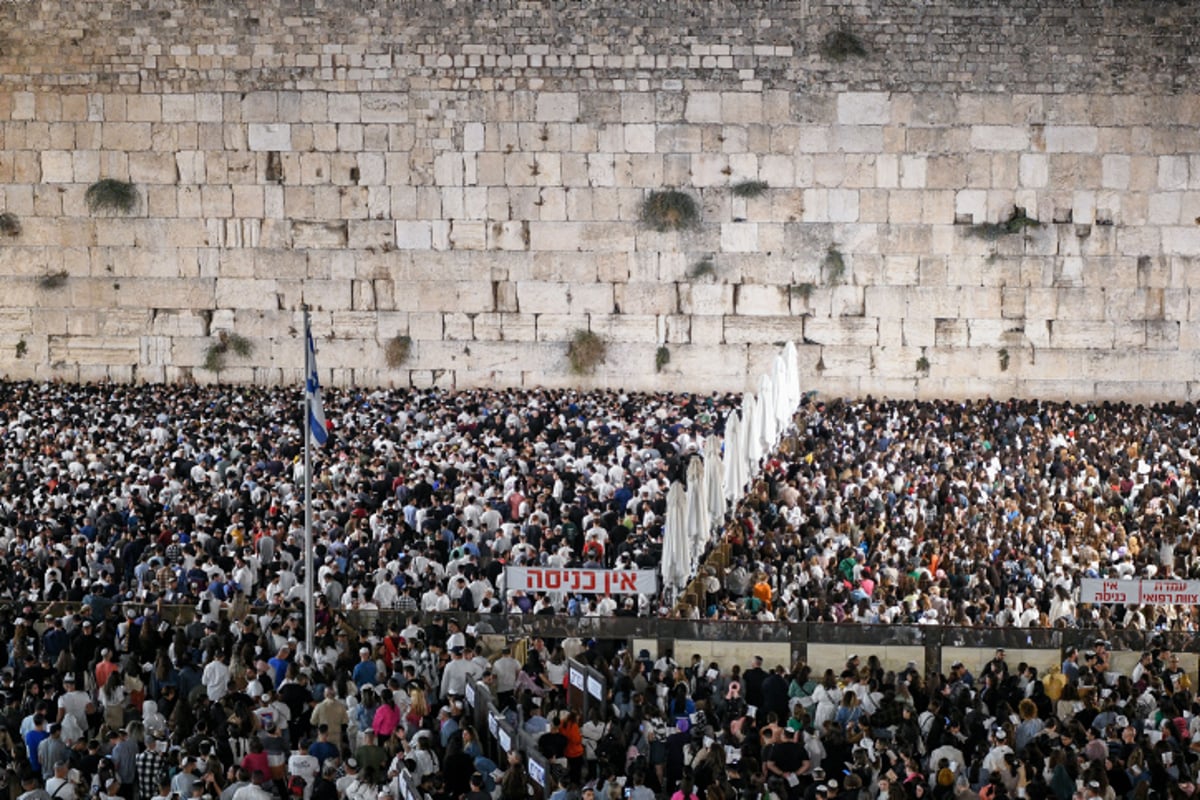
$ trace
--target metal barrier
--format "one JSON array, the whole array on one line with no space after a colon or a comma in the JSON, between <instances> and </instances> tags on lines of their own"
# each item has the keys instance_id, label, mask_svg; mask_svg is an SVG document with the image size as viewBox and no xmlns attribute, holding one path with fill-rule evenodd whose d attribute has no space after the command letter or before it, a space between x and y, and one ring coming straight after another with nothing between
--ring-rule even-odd
<instances>
[{"instance_id":1,"label":"metal barrier","mask_svg":"<svg viewBox=\"0 0 1200 800\"><path fill-rule=\"evenodd\" d=\"M559 615L484 615L469 613L418 614L424 624L436 617L458 620L463 626L474 626L479 633L501 635L510 640L535 638L560 639L572 637L607 641L656 640L665 647L677 640L699 640L729 642L790 642L794 658L805 658L809 643L854 645L869 653L872 646L923 646L929 672L942 672L941 654L944 648L962 648L1063 650L1072 646L1086 651L1101 637L1109 642L1112 651L1141 651L1156 646L1187 653L1200 653L1200 634L1188 632L1125 630L1102 631L1086 628L950 627L946 626L765 622L738 620L720 621L641 617L574 617ZM371 629L378 623L406 625L408 615L397 610L346 611L348 624L361 629ZM162 608L162 618L173 621L190 620L194 606L170 606ZM68 613L75 608L67 603L37 604L39 612Z\"/></svg>"}]
</instances>

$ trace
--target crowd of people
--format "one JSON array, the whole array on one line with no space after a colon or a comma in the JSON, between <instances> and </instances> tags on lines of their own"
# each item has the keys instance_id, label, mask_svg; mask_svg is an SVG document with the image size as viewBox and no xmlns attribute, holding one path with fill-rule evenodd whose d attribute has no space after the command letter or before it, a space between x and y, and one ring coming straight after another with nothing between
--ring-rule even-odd
<instances>
[{"instance_id":1,"label":"crowd of people","mask_svg":"<svg viewBox=\"0 0 1200 800\"><path fill-rule=\"evenodd\" d=\"M399 775L410 775L436 800L523 799L529 783L521 750L490 760L462 698L470 680L493 687L499 705L556 765L558 793L680 800L829 800L1018 796L1075 800L1150 792L1190 798L1195 725L1189 685L1162 641L1129 677L1112 672L1103 642L1046 677L998 658L974 677L960 664L945 675L887 672L873 659L817 673L802 665L740 670L633 654L613 643L535 642L508 652L486 650L474 614L677 615L693 618L900 624L1194 631L1194 609L1172 606L1089 606L1077 596L1082 577L1190 577L1197 573L1197 445L1192 406L1077 405L1028 401L926 402L805 398L779 451L771 454L712 540L732 554L728 566L704 566L695 602L504 591L505 564L656 569L661 558L666 491L740 403L740 396L518 390L327 392L330 441L316 453L314 476L315 647L305 648L302 435L294 396L271 388L10 384L0 385L0 557L1 765L10 797L31 800L335 797L400 799ZM612 708L585 720L567 709L562 689L568 652L588 661L610 680ZM369 626L353 611L387 612Z\"/></svg>"}]
</instances>

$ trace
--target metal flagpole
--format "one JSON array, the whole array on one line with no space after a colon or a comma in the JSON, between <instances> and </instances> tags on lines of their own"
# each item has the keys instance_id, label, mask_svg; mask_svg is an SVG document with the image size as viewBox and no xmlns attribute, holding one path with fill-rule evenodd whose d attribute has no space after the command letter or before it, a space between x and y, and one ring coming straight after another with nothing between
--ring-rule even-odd
<instances>
[{"instance_id":1,"label":"metal flagpole","mask_svg":"<svg viewBox=\"0 0 1200 800\"><path fill-rule=\"evenodd\" d=\"M310 322L308 309L306 304L303 309L305 361L304 392L303 408L304 448L304 569L305 613L304 620L306 653L310 659L314 657L315 608L313 582L312 490L311 431L312 393L309 383L314 367L310 344Z\"/></svg>"}]
</instances>

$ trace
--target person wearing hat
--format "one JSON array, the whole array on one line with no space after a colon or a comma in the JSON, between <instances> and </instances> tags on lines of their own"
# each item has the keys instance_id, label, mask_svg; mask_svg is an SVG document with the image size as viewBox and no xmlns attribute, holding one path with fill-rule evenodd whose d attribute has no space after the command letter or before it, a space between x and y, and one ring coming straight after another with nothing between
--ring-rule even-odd
<instances>
[{"instance_id":1,"label":"person wearing hat","mask_svg":"<svg viewBox=\"0 0 1200 800\"><path fill-rule=\"evenodd\" d=\"M165 779L169 778L169 760L167 752L167 741L162 735L149 737L146 749L136 755L135 764L139 796L144 798L153 796L155 788Z\"/></svg>"},{"instance_id":2,"label":"person wearing hat","mask_svg":"<svg viewBox=\"0 0 1200 800\"><path fill-rule=\"evenodd\" d=\"M199 779L196 774L197 760L193 755L183 755L178 771L171 780L171 790L181 798L190 798L194 787Z\"/></svg>"},{"instance_id":3,"label":"person wearing hat","mask_svg":"<svg viewBox=\"0 0 1200 800\"><path fill-rule=\"evenodd\" d=\"M63 677L64 692L57 701L57 722L64 726L64 739L69 746L82 737L89 728L88 715L96 711L90 695L77 687L76 677L72 672Z\"/></svg>"},{"instance_id":4,"label":"person wearing hat","mask_svg":"<svg viewBox=\"0 0 1200 800\"><path fill-rule=\"evenodd\" d=\"M1005 767L1007 757L1013 753L1011 742L1006 729L1002 727L996 727L991 733L989 738L991 747L984 759L983 766L991 774L999 774Z\"/></svg>"},{"instance_id":5,"label":"person wearing hat","mask_svg":"<svg viewBox=\"0 0 1200 800\"><path fill-rule=\"evenodd\" d=\"M353 681L360 691L364 686L377 684L378 664L373 657L371 648L367 646L362 646L359 651L359 662L355 665L352 675Z\"/></svg>"}]
</instances>

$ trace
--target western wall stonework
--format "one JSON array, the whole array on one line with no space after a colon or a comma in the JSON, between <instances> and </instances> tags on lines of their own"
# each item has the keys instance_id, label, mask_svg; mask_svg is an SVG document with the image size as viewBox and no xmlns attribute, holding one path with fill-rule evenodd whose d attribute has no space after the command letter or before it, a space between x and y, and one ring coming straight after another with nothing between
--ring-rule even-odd
<instances>
[{"instance_id":1,"label":"western wall stonework","mask_svg":"<svg viewBox=\"0 0 1200 800\"><path fill-rule=\"evenodd\" d=\"M204 3L193 0L0 0L0 210L9 215L0 230L0 369L11 378L282 383L298 381L303 363L299 308L310 304L324 380L340 385L557 386L742 390L752 388L784 340L797 342L804 385L828 394L903 396L1194 399L1200 392L1200 23L1193 2L993 0L813 0L581 2L348 0ZM646 196L678 188L700 203L700 222L691 230L656 232L639 218ZM133 182L140 197L131 214L90 210L84 195L102 177ZM593 330L608 342L607 360L582 378L568 370L567 343L576 330ZM226 353L220 372L203 368L211 347L232 331L250 342L252 354ZM866 52L837 60L832 32ZM999 227L1019 208L1040 225ZM767 184L740 198L733 188L751 180Z\"/></svg>"}]
</instances>

